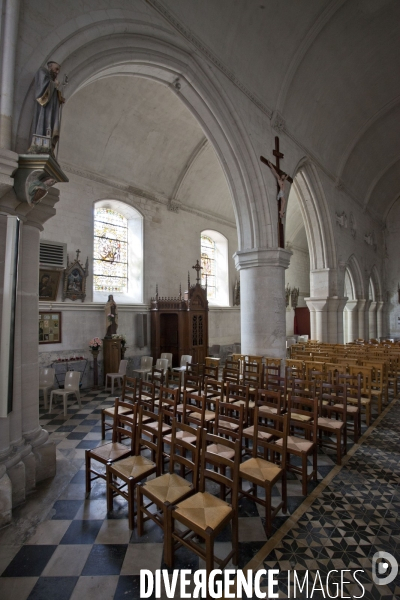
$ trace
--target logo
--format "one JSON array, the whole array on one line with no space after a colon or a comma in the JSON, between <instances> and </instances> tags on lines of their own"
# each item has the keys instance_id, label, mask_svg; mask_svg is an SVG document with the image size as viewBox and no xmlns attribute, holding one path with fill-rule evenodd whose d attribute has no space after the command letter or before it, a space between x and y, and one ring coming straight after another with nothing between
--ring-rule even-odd
<instances>
[{"instance_id":1,"label":"logo","mask_svg":"<svg viewBox=\"0 0 400 600\"><path fill-rule=\"evenodd\" d=\"M392 582L396 578L398 571L398 564L394 556L389 553L383 551L379 551L374 554L372 561L372 578L375 584L380 585L386 585Z\"/></svg>"}]
</instances>

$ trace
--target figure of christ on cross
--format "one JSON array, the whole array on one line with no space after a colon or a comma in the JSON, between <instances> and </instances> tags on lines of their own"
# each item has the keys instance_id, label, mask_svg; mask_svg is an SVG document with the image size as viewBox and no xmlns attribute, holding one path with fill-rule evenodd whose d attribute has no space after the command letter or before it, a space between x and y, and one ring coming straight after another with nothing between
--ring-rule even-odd
<instances>
[{"instance_id":1,"label":"figure of christ on cross","mask_svg":"<svg viewBox=\"0 0 400 600\"><path fill-rule=\"evenodd\" d=\"M293 183L293 179L286 173L280 169L280 159L284 157L284 154L279 151L279 137L275 136L275 149L273 150L273 154L276 158L276 165L273 165L269 160L262 156L259 159L270 168L277 181L278 191L277 197L279 217L278 220L278 226L279 246L284 247L283 225L282 220L285 214L287 199L285 193L285 182Z\"/></svg>"}]
</instances>

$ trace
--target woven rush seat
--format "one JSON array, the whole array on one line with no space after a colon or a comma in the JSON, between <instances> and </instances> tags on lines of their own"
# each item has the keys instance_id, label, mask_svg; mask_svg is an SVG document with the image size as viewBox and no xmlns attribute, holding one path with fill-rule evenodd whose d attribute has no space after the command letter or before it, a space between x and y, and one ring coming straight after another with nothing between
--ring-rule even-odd
<instances>
[{"instance_id":1,"label":"woven rush seat","mask_svg":"<svg viewBox=\"0 0 400 600\"><path fill-rule=\"evenodd\" d=\"M140 455L136 456L131 456L125 459L119 461L113 464L113 471L120 473L126 478L131 477L135 478L139 476L155 466L154 462L143 456Z\"/></svg>"},{"instance_id":2,"label":"woven rush seat","mask_svg":"<svg viewBox=\"0 0 400 600\"><path fill-rule=\"evenodd\" d=\"M313 442L300 438L293 436L288 436L287 447L288 453L290 453L290 449L300 453L309 451L313 446ZM282 445L282 440L279 440L275 443L279 446Z\"/></svg>"},{"instance_id":3,"label":"woven rush seat","mask_svg":"<svg viewBox=\"0 0 400 600\"><path fill-rule=\"evenodd\" d=\"M227 429L231 429L232 431L236 431L239 429L239 425L235 423L226 421L221 419L219 421L219 425L224 428Z\"/></svg>"},{"instance_id":4,"label":"woven rush seat","mask_svg":"<svg viewBox=\"0 0 400 600\"><path fill-rule=\"evenodd\" d=\"M312 420L312 416L310 416L302 414L292 413L291 415L291 419L294 420L305 422L309 422Z\"/></svg>"},{"instance_id":5,"label":"woven rush seat","mask_svg":"<svg viewBox=\"0 0 400 600\"><path fill-rule=\"evenodd\" d=\"M272 407L264 405L260 405L262 406L259 406L259 414L277 414L277 408Z\"/></svg>"},{"instance_id":6,"label":"woven rush seat","mask_svg":"<svg viewBox=\"0 0 400 600\"><path fill-rule=\"evenodd\" d=\"M253 425L243 430L243 435L246 437L252 438L254 435L254 425ZM272 439L273 436L271 434L263 432L264 431L259 431L258 434L258 438L260 439L267 440L265 441Z\"/></svg>"},{"instance_id":7,"label":"woven rush seat","mask_svg":"<svg viewBox=\"0 0 400 600\"><path fill-rule=\"evenodd\" d=\"M226 518L233 512L232 508L224 501L214 496L207 492L200 492L188 498L175 507L175 513L187 521L192 523L201 529L206 530L209 528L214 529Z\"/></svg>"},{"instance_id":8,"label":"woven rush seat","mask_svg":"<svg viewBox=\"0 0 400 600\"><path fill-rule=\"evenodd\" d=\"M172 427L169 425L165 423L162 423L162 429L161 433L163 434L168 431L171 431ZM158 426L158 422L146 422L147 426L155 430L157 430Z\"/></svg>"},{"instance_id":9,"label":"woven rush seat","mask_svg":"<svg viewBox=\"0 0 400 600\"><path fill-rule=\"evenodd\" d=\"M238 400L233 402L234 405L240 405L245 406L246 404L247 403L243 400ZM248 404L248 408L249 408L253 409L255 406L255 401L253 400L249 400Z\"/></svg>"},{"instance_id":10,"label":"woven rush seat","mask_svg":"<svg viewBox=\"0 0 400 600\"><path fill-rule=\"evenodd\" d=\"M343 421L341 421L324 417L319 417L317 423L318 421L318 427L333 429L339 429L343 428L344 424Z\"/></svg>"},{"instance_id":11,"label":"woven rush seat","mask_svg":"<svg viewBox=\"0 0 400 600\"><path fill-rule=\"evenodd\" d=\"M115 407L104 408L103 411L104 413L112 417L114 416L115 411ZM118 409L118 414L129 414L133 412L133 407L132 410L119 406Z\"/></svg>"},{"instance_id":12,"label":"woven rush seat","mask_svg":"<svg viewBox=\"0 0 400 600\"><path fill-rule=\"evenodd\" d=\"M350 405L352 406L347 405L347 413L350 413L354 414L358 412L358 407L356 406ZM343 404L336 404L332 406L337 406L338 408L343 409ZM349 398L347 400L349 403Z\"/></svg>"},{"instance_id":13,"label":"woven rush seat","mask_svg":"<svg viewBox=\"0 0 400 600\"><path fill-rule=\"evenodd\" d=\"M130 454L131 450L124 444L116 442L115 443L111 442L98 447L91 450L91 454L93 458L98 457L106 461L114 461L123 456Z\"/></svg>"},{"instance_id":14,"label":"woven rush seat","mask_svg":"<svg viewBox=\"0 0 400 600\"><path fill-rule=\"evenodd\" d=\"M204 418L206 422L210 421L215 419L215 412L209 410L205 410L205 413ZM191 418L195 419L200 421L202 417L200 413L194 412L190 412L192 413L189 413Z\"/></svg>"},{"instance_id":15,"label":"woven rush seat","mask_svg":"<svg viewBox=\"0 0 400 600\"><path fill-rule=\"evenodd\" d=\"M234 451L230 449L228 449L224 446L220 444L212 444L207 447L208 452L214 453L229 459L232 459L234 456Z\"/></svg>"},{"instance_id":16,"label":"woven rush seat","mask_svg":"<svg viewBox=\"0 0 400 600\"><path fill-rule=\"evenodd\" d=\"M191 444L195 443L196 439L196 436L189 433L185 431L178 431L176 434L177 439L182 439ZM170 444L172 441L172 435L171 433L164 436L163 439L165 442Z\"/></svg>"},{"instance_id":17,"label":"woven rush seat","mask_svg":"<svg viewBox=\"0 0 400 600\"><path fill-rule=\"evenodd\" d=\"M241 474L245 474L250 478L262 482L269 481L273 481L281 472L281 468L277 465L261 458L256 458L254 457L242 463L241 463L239 468Z\"/></svg>"},{"instance_id":18,"label":"woven rush seat","mask_svg":"<svg viewBox=\"0 0 400 600\"><path fill-rule=\"evenodd\" d=\"M174 503L193 487L191 483L185 479L174 473L172 474L168 473L147 482L143 483L143 488L148 491L161 502L167 502Z\"/></svg>"}]
</instances>

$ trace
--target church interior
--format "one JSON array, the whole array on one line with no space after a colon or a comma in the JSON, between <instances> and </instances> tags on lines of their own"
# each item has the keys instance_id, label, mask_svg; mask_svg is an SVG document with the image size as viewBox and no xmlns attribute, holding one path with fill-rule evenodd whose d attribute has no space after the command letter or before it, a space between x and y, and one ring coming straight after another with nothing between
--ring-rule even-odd
<instances>
[{"instance_id":1,"label":"church interior","mask_svg":"<svg viewBox=\"0 0 400 600\"><path fill-rule=\"evenodd\" d=\"M0 597L21 600L61 600L142 598L141 571L165 569L191 573L188 590L194 591L197 569L232 571L253 572L243 597L400 599L400 474L400 269L397 257L400 221L400 80L399 3L394 0L218 0L0 0ZM169 596L165 590L146 597L185 597L181 591ZM278 571L276 590L267 577L272 568ZM226 584L215 597L232 597Z\"/></svg>"}]
</instances>

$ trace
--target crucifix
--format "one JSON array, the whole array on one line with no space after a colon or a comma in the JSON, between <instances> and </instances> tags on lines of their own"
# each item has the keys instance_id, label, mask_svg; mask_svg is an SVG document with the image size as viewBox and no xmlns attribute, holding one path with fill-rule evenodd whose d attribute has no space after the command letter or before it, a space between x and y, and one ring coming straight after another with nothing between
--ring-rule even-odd
<instances>
[{"instance_id":1,"label":"crucifix","mask_svg":"<svg viewBox=\"0 0 400 600\"><path fill-rule=\"evenodd\" d=\"M78 249L76 252L77 256L76 255L76 260L79 260L79 254L82 252Z\"/></svg>"},{"instance_id":2,"label":"crucifix","mask_svg":"<svg viewBox=\"0 0 400 600\"><path fill-rule=\"evenodd\" d=\"M201 264L200 266L198 259L195 265L191 267L196 270L197 273L196 280L197 283L200 283L200 270L202 269Z\"/></svg>"},{"instance_id":3,"label":"crucifix","mask_svg":"<svg viewBox=\"0 0 400 600\"><path fill-rule=\"evenodd\" d=\"M276 159L276 164L274 165L267 159L260 155L260 160L270 168L277 181L277 187L278 195L277 193L278 209L278 233L279 247L284 248L284 241L283 218L285 214L286 204L286 200L284 188L285 180L293 184L293 179L286 173L280 169L280 158L284 159L284 154L279 151L279 137L275 136L275 148L272 152Z\"/></svg>"}]
</instances>

